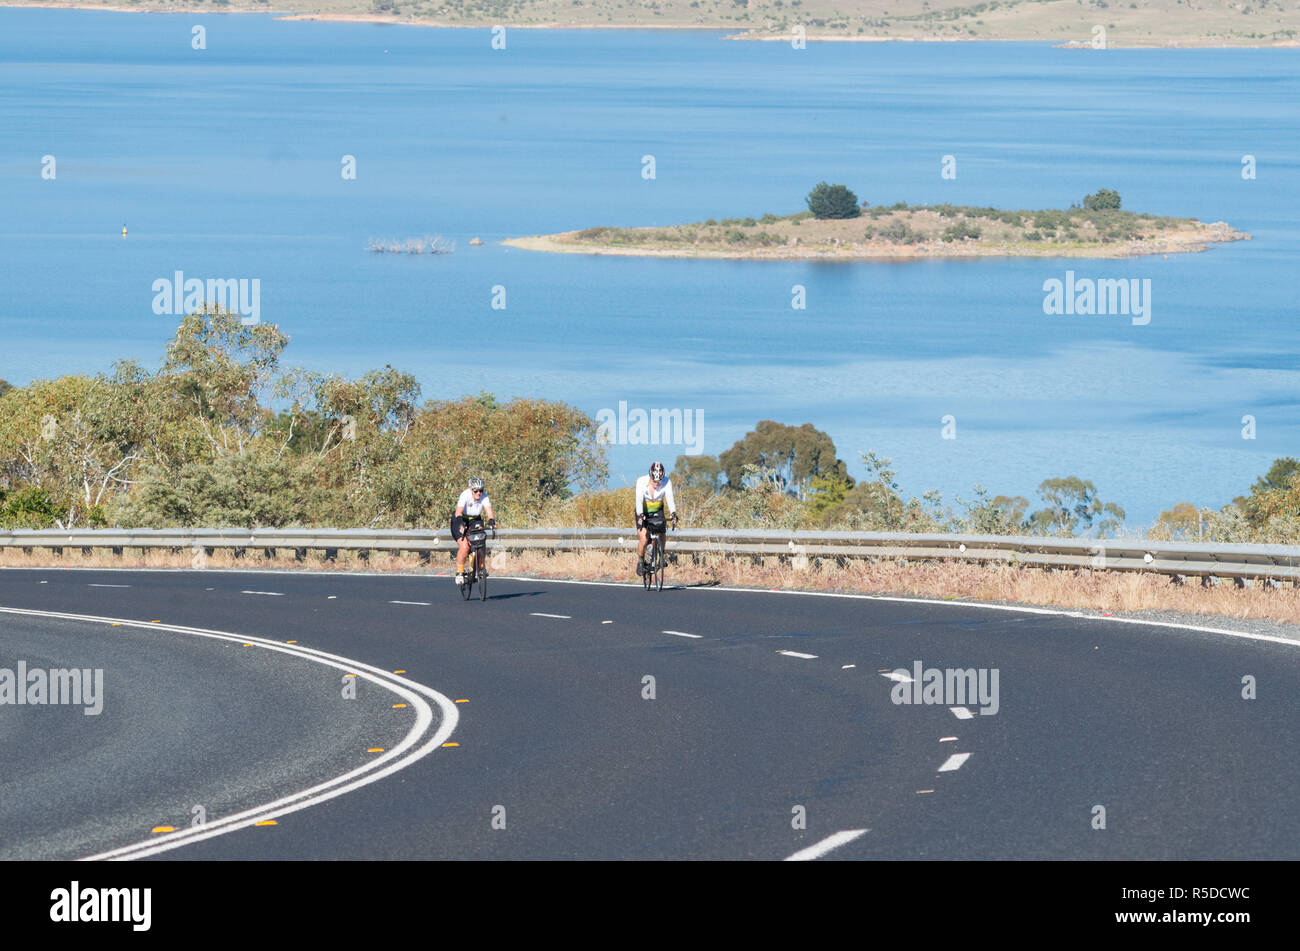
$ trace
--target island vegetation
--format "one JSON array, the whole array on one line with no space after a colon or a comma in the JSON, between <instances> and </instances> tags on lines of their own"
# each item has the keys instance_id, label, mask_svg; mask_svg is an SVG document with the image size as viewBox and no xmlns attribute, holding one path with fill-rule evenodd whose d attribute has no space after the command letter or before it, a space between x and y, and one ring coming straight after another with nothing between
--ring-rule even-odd
<instances>
[{"instance_id":1,"label":"island vegetation","mask_svg":"<svg viewBox=\"0 0 1300 951\"><path fill-rule=\"evenodd\" d=\"M1100 189L1065 210L1013 210L947 204L908 205L905 201L883 206L861 202L848 187L820 182L806 197L807 210L790 214L706 220L677 226L632 228L596 227L550 235L509 239L504 243L531 250L597 254L768 259L1011 256L1110 257L1202 251L1212 243L1250 238L1223 222L1205 224L1194 218L1177 218L1122 210L1122 197L1113 189Z\"/></svg>"}]
</instances>

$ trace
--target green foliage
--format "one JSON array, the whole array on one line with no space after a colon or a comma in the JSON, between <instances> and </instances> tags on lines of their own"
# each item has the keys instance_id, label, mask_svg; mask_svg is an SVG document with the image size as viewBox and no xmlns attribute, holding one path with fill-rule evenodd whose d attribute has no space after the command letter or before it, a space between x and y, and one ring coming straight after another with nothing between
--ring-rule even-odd
<instances>
[{"instance_id":1,"label":"green foliage","mask_svg":"<svg viewBox=\"0 0 1300 951\"><path fill-rule=\"evenodd\" d=\"M900 220L893 220L877 232L878 237L894 243L905 244L917 244L926 239L923 234L913 229L907 222Z\"/></svg>"},{"instance_id":2,"label":"green foliage","mask_svg":"<svg viewBox=\"0 0 1300 951\"><path fill-rule=\"evenodd\" d=\"M802 499L813 477L826 476L841 479L849 479L844 462L836 458L834 445L829 436L808 423L795 427L768 420L758 422L757 427L718 458L731 489L739 489L756 476L745 469L748 465L762 470L762 477L769 480L783 492Z\"/></svg>"},{"instance_id":3,"label":"green foliage","mask_svg":"<svg viewBox=\"0 0 1300 951\"><path fill-rule=\"evenodd\" d=\"M1118 192L1110 189L1103 188L1092 194L1086 196L1083 200L1083 208L1090 210L1120 209L1121 205L1121 197Z\"/></svg>"},{"instance_id":4,"label":"green foliage","mask_svg":"<svg viewBox=\"0 0 1300 951\"><path fill-rule=\"evenodd\" d=\"M288 340L272 325L241 326L236 315L207 310L184 318L159 373L149 374L133 363L118 363L112 375L39 381L0 395L0 486L9 487L0 516L14 524L74 526L112 522L124 525L277 527L299 525L426 527L444 523L469 473L489 477L498 515L531 522L551 504L603 480L607 471L594 420L566 405L539 400L499 401L490 393L418 406L419 388L412 376L387 366L354 380L279 368L279 356Z\"/></svg>"},{"instance_id":5,"label":"green foliage","mask_svg":"<svg viewBox=\"0 0 1300 951\"><path fill-rule=\"evenodd\" d=\"M0 527L7 529L37 529L55 527L59 518L67 507L54 500L46 490L34 487L26 487L13 491L0 490Z\"/></svg>"},{"instance_id":6,"label":"green foliage","mask_svg":"<svg viewBox=\"0 0 1300 951\"><path fill-rule=\"evenodd\" d=\"M943 241L950 242L956 240L979 239L982 233L980 228L966 221L962 220L947 228L943 234Z\"/></svg>"},{"instance_id":7,"label":"green foliage","mask_svg":"<svg viewBox=\"0 0 1300 951\"><path fill-rule=\"evenodd\" d=\"M1028 500L1019 496L1010 497L1001 495L990 498L987 490L977 484L974 489L975 499L968 503L962 503L966 508L964 530L972 534L1013 535L1025 531L1025 513L1029 504Z\"/></svg>"},{"instance_id":8,"label":"green foliage","mask_svg":"<svg viewBox=\"0 0 1300 951\"><path fill-rule=\"evenodd\" d=\"M1090 481L1072 477L1046 479L1039 485L1038 492L1046 506L1034 512L1028 519L1028 525L1039 534L1074 536L1082 529L1087 530L1093 527L1094 520L1100 518L1096 526L1100 537L1116 531L1125 517L1124 511L1113 503L1104 503L1098 498L1095 485Z\"/></svg>"},{"instance_id":9,"label":"green foliage","mask_svg":"<svg viewBox=\"0 0 1300 951\"><path fill-rule=\"evenodd\" d=\"M707 455L679 455L675 461L671 477L675 487L704 492L716 492L721 482L723 475L722 465L716 457Z\"/></svg>"},{"instance_id":10,"label":"green foliage","mask_svg":"<svg viewBox=\"0 0 1300 951\"><path fill-rule=\"evenodd\" d=\"M0 397L3 397L5 393L15 388L5 380L0 378Z\"/></svg>"},{"instance_id":11,"label":"green foliage","mask_svg":"<svg viewBox=\"0 0 1300 951\"><path fill-rule=\"evenodd\" d=\"M831 185L823 181L814 187L806 198L806 203L813 216L819 219L843 219L857 217L861 213L856 195L843 184Z\"/></svg>"}]
</instances>

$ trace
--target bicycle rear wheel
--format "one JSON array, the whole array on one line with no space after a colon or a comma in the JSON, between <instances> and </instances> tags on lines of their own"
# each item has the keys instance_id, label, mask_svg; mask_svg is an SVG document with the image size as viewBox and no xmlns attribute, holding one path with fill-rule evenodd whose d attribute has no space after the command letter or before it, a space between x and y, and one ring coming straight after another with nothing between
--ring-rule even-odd
<instances>
[{"instance_id":1,"label":"bicycle rear wheel","mask_svg":"<svg viewBox=\"0 0 1300 951\"><path fill-rule=\"evenodd\" d=\"M643 570L642 574L644 589L649 592L653 581L652 568L655 550L655 542L652 535L648 540L642 566Z\"/></svg>"}]
</instances>

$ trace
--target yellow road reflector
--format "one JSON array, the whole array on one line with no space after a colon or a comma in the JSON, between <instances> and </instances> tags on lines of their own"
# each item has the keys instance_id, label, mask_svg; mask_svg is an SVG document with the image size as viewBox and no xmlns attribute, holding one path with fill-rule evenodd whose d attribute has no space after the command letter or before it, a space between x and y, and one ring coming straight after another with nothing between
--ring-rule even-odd
<instances>
[{"instance_id":1,"label":"yellow road reflector","mask_svg":"<svg viewBox=\"0 0 1300 951\"><path fill-rule=\"evenodd\" d=\"M273 826L277 825L276 820L264 820L255 823L256 826Z\"/></svg>"},{"instance_id":2,"label":"yellow road reflector","mask_svg":"<svg viewBox=\"0 0 1300 951\"><path fill-rule=\"evenodd\" d=\"M458 699L454 702L459 703L464 703L469 702L468 699Z\"/></svg>"},{"instance_id":3,"label":"yellow road reflector","mask_svg":"<svg viewBox=\"0 0 1300 951\"><path fill-rule=\"evenodd\" d=\"M404 708L408 705L402 703L392 705L392 708L397 709Z\"/></svg>"},{"instance_id":4,"label":"yellow road reflector","mask_svg":"<svg viewBox=\"0 0 1300 951\"><path fill-rule=\"evenodd\" d=\"M247 642L242 645L244 646L252 646L254 645L250 642Z\"/></svg>"},{"instance_id":5,"label":"yellow road reflector","mask_svg":"<svg viewBox=\"0 0 1300 951\"><path fill-rule=\"evenodd\" d=\"M175 831L175 828L170 826L157 826L150 831L154 834L166 833Z\"/></svg>"},{"instance_id":6,"label":"yellow road reflector","mask_svg":"<svg viewBox=\"0 0 1300 951\"><path fill-rule=\"evenodd\" d=\"M290 640L285 643L294 644L298 643L298 641L296 640Z\"/></svg>"},{"instance_id":7,"label":"yellow road reflector","mask_svg":"<svg viewBox=\"0 0 1300 951\"><path fill-rule=\"evenodd\" d=\"M380 753L384 752L384 748L371 748L365 752L372 753Z\"/></svg>"},{"instance_id":8,"label":"yellow road reflector","mask_svg":"<svg viewBox=\"0 0 1300 951\"><path fill-rule=\"evenodd\" d=\"M162 621L160 620L152 620L151 623L162 623Z\"/></svg>"},{"instance_id":9,"label":"yellow road reflector","mask_svg":"<svg viewBox=\"0 0 1300 951\"><path fill-rule=\"evenodd\" d=\"M448 742L441 745L444 747L458 747L460 743L454 742Z\"/></svg>"},{"instance_id":10,"label":"yellow road reflector","mask_svg":"<svg viewBox=\"0 0 1300 951\"><path fill-rule=\"evenodd\" d=\"M121 622L113 622L112 626L121 626Z\"/></svg>"},{"instance_id":11,"label":"yellow road reflector","mask_svg":"<svg viewBox=\"0 0 1300 951\"><path fill-rule=\"evenodd\" d=\"M403 674L407 672L407 671L403 669L401 669L393 671L393 673L398 674Z\"/></svg>"},{"instance_id":12,"label":"yellow road reflector","mask_svg":"<svg viewBox=\"0 0 1300 951\"><path fill-rule=\"evenodd\" d=\"M357 675L353 673L348 673L343 676L346 677L355 678Z\"/></svg>"}]
</instances>

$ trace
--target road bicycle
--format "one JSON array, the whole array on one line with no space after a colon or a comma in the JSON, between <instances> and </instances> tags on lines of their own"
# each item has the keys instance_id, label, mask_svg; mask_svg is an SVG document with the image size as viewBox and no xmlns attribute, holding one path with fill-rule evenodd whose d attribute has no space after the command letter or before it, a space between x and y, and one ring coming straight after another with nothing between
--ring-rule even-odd
<instances>
[{"instance_id":1,"label":"road bicycle","mask_svg":"<svg viewBox=\"0 0 1300 951\"><path fill-rule=\"evenodd\" d=\"M646 591L654 590L662 591L666 558L663 542L668 523L661 517L657 518L648 515L644 522L647 533L647 542L643 559L644 565L643 583Z\"/></svg>"},{"instance_id":2,"label":"road bicycle","mask_svg":"<svg viewBox=\"0 0 1300 951\"><path fill-rule=\"evenodd\" d=\"M470 545L470 556L464 572L461 592L463 599L469 601L472 597L472 590L475 583L479 585L479 594L482 601L487 601L487 581L488 573L486 559L486 548L487 530L480 521L467 524L466 537ZM492 538L496 539L496 531L492 528Z\"/></svg>"}]
</instances>

